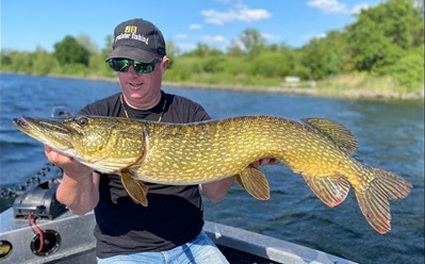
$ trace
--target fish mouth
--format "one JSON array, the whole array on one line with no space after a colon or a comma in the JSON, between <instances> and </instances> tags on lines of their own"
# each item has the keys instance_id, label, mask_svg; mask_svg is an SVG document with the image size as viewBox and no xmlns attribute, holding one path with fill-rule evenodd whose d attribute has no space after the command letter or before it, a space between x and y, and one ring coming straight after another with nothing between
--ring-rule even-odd
<instances>
[{"instance_id":1,"label":"fish mouth","mask_svg":"<svg viewBox=\"0 0 425 264\"><path fill-rule=\"evenodd\" d=\"M54 131L56 133L67 134L71 131L60 125L63 119L59 119L62 120L59 122L53 118L51 119L34 118L22 116L22 117L13 119L13 124L21 131L26 133L34 131L43 131L47 133L49 130L50 132Z\"/></svg>"},{"instance_id":2,"label":"fish mouth","mask_svg":"<svg viewBox=\"0 0 425 264\"><path fill-rule=\"evenodd\" d=\"M61 122L56 121L53 119L46 119L26 117L22 117L18 118L14 118L13 123L17 129L31 137L39 141L44 144L49 146L55 149L64 151L70 149L72 144L68 138L72 131L61 125Z\"/></svg>"},{"instance_id":3,"label":"fish mouth","mask_svg":"<svg viewBox=\"0 0 425 264\"><path fill-rule=\"evenodd\" d=\"M25 117L20 117L22 118L15 118L13 119L13 123L18 129L23 130L27 130L31 129L31 127L27 121L26 121Z\"/></svg>"}]
</instances>

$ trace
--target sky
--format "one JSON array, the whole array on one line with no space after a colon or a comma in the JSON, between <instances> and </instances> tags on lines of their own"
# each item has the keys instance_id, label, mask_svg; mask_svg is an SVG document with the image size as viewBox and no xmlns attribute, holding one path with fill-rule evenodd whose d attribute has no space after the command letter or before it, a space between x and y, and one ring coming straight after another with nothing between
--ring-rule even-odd
<instances>
[{"instance_id":1,"label":"sky","mask_svg":"<svg viewBox=\"0 0 425 264\"><path fill-rule=\"evenodd\" d=\"M304 45L312 38L319 38L325 36L331 30L343 30L345 26L355 22L355 16L361 9L375 6L384 0L225 0L126 0L120 1L94 0L0 0L1 28L1 48L23 51L34 51L38 46L50 52L54 51L54 44L63 40L66 35L74 36L85 35L100 49L105 48L107 35L112 35L116 25L123 21L134 18L142 18L150 21L156 25L162 32L167 41L171 40L183 52L189 51L195 48L197 44L203 43L225 51L227 47L239 37L245 29L255 29L259 31L269 44L284 44L294 47L300 47Z\"/></svg>"}]
</instances>

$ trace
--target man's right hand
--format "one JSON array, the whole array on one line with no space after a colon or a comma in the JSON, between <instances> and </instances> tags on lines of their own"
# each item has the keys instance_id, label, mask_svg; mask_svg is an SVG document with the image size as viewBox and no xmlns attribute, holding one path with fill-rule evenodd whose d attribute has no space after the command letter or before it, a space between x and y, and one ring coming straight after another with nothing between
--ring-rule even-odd
<instances>
[{"instance_id":1,"label":"man's right hand","mask_svg":"<svg viewBox=\"0 0 425 264\"><path fill-rule=\"evenodd\" d=\"M56 196L58 200L69 208L74 214L82 215L93 209L97 204L99 200L99 193L98 189L99 183L99 174L95 173L93 169L66 155L60 153L45 145L45 153L49 161L63 169L63 176L62 181L57 189Z\"/></svg>"},{"instance_id":2,"label":"man's right hand","mask_svg":"<svg viewBox=\"0 0 425 264\"><path fill-rule=\"evenodd\" d=\"M82 177L93 173L94 171L93 169L77 161L73 158L56 151L49 147L45 145L44 150L45 154L49 161L58 166L62 168L68 177L72 178L77 181Z\"/></svg>"}]
</instances>

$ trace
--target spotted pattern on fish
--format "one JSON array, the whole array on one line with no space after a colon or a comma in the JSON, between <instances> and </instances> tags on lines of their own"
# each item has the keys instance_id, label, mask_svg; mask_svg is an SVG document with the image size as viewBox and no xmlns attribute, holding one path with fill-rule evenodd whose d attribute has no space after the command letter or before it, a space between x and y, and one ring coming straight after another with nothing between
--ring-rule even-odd
<instances>
[{"instance_id":1,"label":"spotted pattern on fish","mask_svg":"<svg viewBox=\"0 0 425 264\"><path fill-rule=\"evenodd\" d=\"M353 187L363 215L376 231L383 234L391 230L389 200L407 197L413 185L393 173L362 164L350 155L357 149L357 140L346 127L329 120L317 118L309 118L298 121L268 116L252 116L238 117L187 124L160 123L120 118L81 116L62 121L25 118L13 120L16 127L39 141L75 158L85 164L101 172L121 174L123 185L133 200L144 206L149 205L145 194L149 191L141 181L175 185L198 184L214 181L235 175L241 186L257 199L268 200L270 191L267 180L262 172L249 164L264 158L276 158L295 173L301 174L313 192L322 202L331 207L337 206L346 199L351 186Z\"/></svg>"}]
</instances>

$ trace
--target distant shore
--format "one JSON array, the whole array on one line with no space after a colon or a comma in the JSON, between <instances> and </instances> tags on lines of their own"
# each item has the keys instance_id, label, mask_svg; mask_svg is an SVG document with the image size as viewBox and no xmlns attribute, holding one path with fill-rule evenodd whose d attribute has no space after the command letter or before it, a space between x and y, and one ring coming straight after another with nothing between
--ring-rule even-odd
<instances>
[{"instance_id":1,"label":"distant shore","mask_svg":"<svg viewBox=\"0 0 425 264\"><path fill-rule=\"evenodd\" d=\"M216 84L172 82L163 81L163 86L183 88L184 89L201 89L216 90L238 92L269 93L302 95L309 96L353 99L371 99L394 100L424 100L424 89L420 92L406 93L389 92L369 91L345 90L324 89L322 88L308 86L298 87L294 85L270 86L235 85ZM65 76L51 76L53 77L76 78L90 79L99 81L118 82L117 78L113 77L87 77Z\"/></svg>"},{"instance_id":2,"label":"distant shore","mask_svg":"<svg viewBox=\"0 0 425 264\"><path fill-rule=\"evenodd\" d=\"M178 87L190 89L205 89L229 91L240 92L270 93L290 94L301 95L324 97L346 98L355 99L367 98L372 99L388 99L411 100L424 100L424 91L412 93L381 92L369 91L344 90L344 91L331 90L308 87L284 86L277 86L273 87L263 86L254 86L232 85L223 85L192 83L181 83L163 82L164 86Z\"/></svg>"},{"instance_id":3,"label":"distant shore","mask_svg":"<svg viewBox=\"0 0 425 264\"><path fill-rule=\"evenodd\" d=\"M369 99L404 100L424 100L424 89L420 92L408 93L384 92L370 91L344 90L325 89L314 87L299 87L292 85L284 86L286 85L278 86L260 86L238 85L213 84L197 83L189 83L171 82L163 81L163 86L183 88L184 89L203 89L227 91L238 92L268 93L301 95L321 97L357 99ZM109 78L105 77L89 77L63 76L52 76L52 77L75 78L80 78L100 81L117 82L117 78L113 77Z\"/></svg>"},{"instance_id":4,"label":"distant shore","mask_svg":"<svg viewBox=\"0 0 425 264\"><path fill-rule=\"evenodd\" d=\"M374 91L342 90L326 89L308 86L302 87L298 87L295 85L269 86L232 85L218 84L192 83L168 82L163 80L163 86L183 88L186 89L202 89L217 90L239 92L268 93L301 95L321 97L357 99L369 99L404 100L424 100L424 91L409 93L385 92ZM91 76L87 77L81 76L57 75L49 75L49 77L59 78L82 79L87 79L97 81L118 82L117 78L113 77L105 77ZM8 73L11 74L23 74L21 73ZM7 73L5 72L0 72L1 73Z\"/></svg>"}]
</instances>

